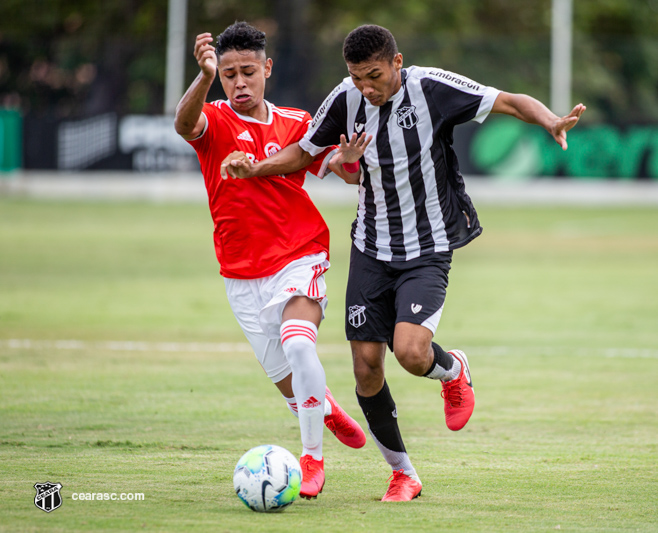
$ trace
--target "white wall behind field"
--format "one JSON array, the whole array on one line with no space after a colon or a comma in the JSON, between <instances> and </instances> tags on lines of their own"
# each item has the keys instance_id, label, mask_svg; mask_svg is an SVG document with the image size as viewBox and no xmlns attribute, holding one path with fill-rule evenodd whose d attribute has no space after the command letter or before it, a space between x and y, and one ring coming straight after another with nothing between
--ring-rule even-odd
<instances>
[{"instance_id":1,"label":"white wall behind field","mask_svg":"<svg viewBox=\"0 0 658 533\"><path fill-rule=\"evenodd\" d=\"M84 200L178 202L199 202L206 203L207 199L202 177L197 173L147 173L98 171L88 172L52 172L25 171L0 175L0 198L5 197L57 200ZM577 180L559 179L504 180L465 176L466 189L476 205L599 205L658 206L658 182L652 181ZM305 187L312 199L319 204L357 205L358 188L344 183L334 176L330 175L322 181L312 178L307 180Z\"/></svg>"}]
</instances>

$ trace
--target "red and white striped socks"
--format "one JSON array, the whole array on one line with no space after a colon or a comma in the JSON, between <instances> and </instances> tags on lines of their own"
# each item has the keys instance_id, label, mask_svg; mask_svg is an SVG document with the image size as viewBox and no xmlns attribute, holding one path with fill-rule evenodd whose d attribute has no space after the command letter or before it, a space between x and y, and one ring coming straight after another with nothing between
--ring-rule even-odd
<instances>
[{"instance_id":1,"label":"red and white striped socks","mask_svg":"<svg viewBox=\"0 0 658 533\"><path fill-rule=\"evenodd\" d=\"M309 321L293 319L284 322L281 327L281 339L283 349L292 370L292 386L295 397L294 401L300 425L303 450L302 455L310 454L316 460L322 460L322 437L324 425L324 410L326 383L325 373L316 351L317 326ZM295 412L291 399L287 399L290 410Z\"/></svg>"}]
</instances>

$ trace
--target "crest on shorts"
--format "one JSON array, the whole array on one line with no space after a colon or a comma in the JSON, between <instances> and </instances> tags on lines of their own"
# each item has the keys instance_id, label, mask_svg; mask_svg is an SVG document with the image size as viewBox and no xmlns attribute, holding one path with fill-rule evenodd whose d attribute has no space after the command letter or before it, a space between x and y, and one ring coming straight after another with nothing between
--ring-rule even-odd
<instances>
[{"instance_id":1,"label":"crest on shorts","mask_svg":"<svg viewBox=\"0 0 658 533\"><path fill-rule=\"evenodd\" d=\"M397 120L397 124L401 127L406 129L410 129L414 127L418 122L419 118L416 112L416 107L412 105L400 107L396 110Z\"/></svg>"},{"instance_id":2,"label":"crest on shorts","mask_svg":"<svg viewBox=\"0 0 658 533\"><path fill-rule=\"evenodd\" d=\"M348 307L348 321L353 327L358 328L363 325L366 321L366 317L365 313L366 307L364 306L357 305Z\"/></svg>"},{"instance_id":3,"label":"crest on shorts","mask_svg":"<svg viewBox=\"0 0 658 533\"><path fill-rule=\"evenodd\" d=\"M52 483L48 481L44 483L36 483L34 486L37 492L34 501L36 507L48 513L58 508L62 505L62 498L59 491L63 488L60 483Z\"/></svg>"}]
</instances>

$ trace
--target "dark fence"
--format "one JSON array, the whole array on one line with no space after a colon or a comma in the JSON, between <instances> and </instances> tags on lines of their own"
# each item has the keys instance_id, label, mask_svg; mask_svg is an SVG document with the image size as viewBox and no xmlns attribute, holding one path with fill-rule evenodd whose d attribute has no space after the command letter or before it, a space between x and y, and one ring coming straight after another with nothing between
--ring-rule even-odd
<instances>
[{"instance_id":1,"label":"dark fence","mask_svg":"<svg viewBox=\"0 0 658 533\"><path fill-rule=\"evenodd\" d=\"M601 178L629 180L658 180L658 124L617 124L579 125L568 133L569 150L563 151L543 129L508 117L491 116L482 125L471 123L455 128L455 147L463 174L512 178L550 176L580 179ZM120 117L111 112L79 120L58 120L27 117L21 127L19 114L2 111L0 115L0 168L6 171L21 167L28 169L49 169L65 171L92 170L126 170L147 172L170 171L198 171L199 167L194 150L175 133L172 116L131 115Z\"/></svg>"}]
</instances>

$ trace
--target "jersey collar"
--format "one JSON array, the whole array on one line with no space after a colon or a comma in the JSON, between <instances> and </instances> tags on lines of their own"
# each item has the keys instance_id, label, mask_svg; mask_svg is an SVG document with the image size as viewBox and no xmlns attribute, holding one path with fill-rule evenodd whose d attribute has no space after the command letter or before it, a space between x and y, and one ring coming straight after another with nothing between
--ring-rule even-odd
<instances>
[{"instance_id":1,"label":"jersey collar","mask_svg":"<svg viewBox=\"0 0 658 533\"><path fill-rule=\"evenodd\" d=\"M267 118L265 122L263 122L249 116L240 114L232 107L231 103L227 99L227 103L231 110L235 113L236 117L246 122L257 123L255 124L271 125L273 117L272 104L267 101L268 100L263 100L267 108Z\"/></svg>"}]
</instances>

